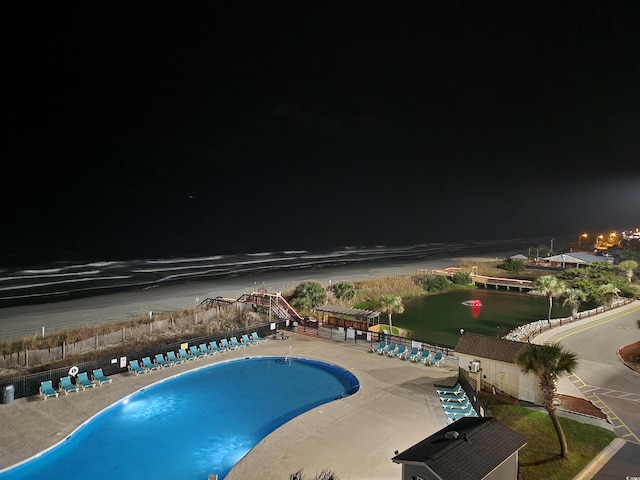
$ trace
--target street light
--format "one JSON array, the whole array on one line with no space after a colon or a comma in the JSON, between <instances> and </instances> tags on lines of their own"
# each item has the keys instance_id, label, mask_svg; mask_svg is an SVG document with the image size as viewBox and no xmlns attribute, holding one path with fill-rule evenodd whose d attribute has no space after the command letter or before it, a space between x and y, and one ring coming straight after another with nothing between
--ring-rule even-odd
<instances>
[{"instance_id":1,"label":"street light","mask_svg":"<svg viewBox=\"0 0 640 480\"><path fill-rule=\"evenodd\" d=\"M582 233L579 237L579 251L581 251L581 244L582 238L588 238L588 237L587 233Z\"/></svg>"}]
</instances>

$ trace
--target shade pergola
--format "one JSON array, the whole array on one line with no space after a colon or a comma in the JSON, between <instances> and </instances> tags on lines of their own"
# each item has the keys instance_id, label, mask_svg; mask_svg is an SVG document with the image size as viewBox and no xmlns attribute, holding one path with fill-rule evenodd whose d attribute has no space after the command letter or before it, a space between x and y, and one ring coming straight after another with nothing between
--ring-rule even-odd
<instances>
[{"instance_id":1,"label":"shade pergola","mask_svg":"<svg viewBox=\"0 0 640 480\"><path fill-rule=\"evenodd\" d=\"M320 314L322 323L338 326L347 327L352 327L359 330L368 330L371 326L379 324L380 312L340 306L334 305L327 304L314 308Z\"/></svg>"}]
</instances>

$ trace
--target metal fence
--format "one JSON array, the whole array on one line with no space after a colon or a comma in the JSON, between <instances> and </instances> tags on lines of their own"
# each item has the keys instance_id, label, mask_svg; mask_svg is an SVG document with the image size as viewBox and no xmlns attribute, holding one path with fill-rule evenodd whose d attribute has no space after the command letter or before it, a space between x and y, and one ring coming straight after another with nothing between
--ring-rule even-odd
<instances>
[{"instance_id":1,"label":"metal fence","mask_svg":"<svg viewBox=\"0 0 640 480\"><path fill-rule=\"evenodd\" d=\"M274 334L270 330L271 324L267 323L226 332L224 335L218 334L187 339L182 341L165 344L158 344L150 348L134 351L124 351L116 356L76 364L8 379L0 380L0 391L4 391L5 386L14 385L14 398L28 397L39 394L40 383L51 379L54 389L59 384L60 378L69 375L70 366L76 366L79 372L86 372L90 375L94 369L102 368L105 375L112 375L128 371L128 362L133 359L141 359L147 356L154 358L157 353L165 353L172 350L177 352L183 343L191 345L213 342L219 343L222 338L229 338L235 336L239 338L244 334L249 334L255 331L261 336L265 337ZM276 323L276 328L286 328L286 323ZM120 362L124 357L124 363Z\"/></svg>"}]
</instances>

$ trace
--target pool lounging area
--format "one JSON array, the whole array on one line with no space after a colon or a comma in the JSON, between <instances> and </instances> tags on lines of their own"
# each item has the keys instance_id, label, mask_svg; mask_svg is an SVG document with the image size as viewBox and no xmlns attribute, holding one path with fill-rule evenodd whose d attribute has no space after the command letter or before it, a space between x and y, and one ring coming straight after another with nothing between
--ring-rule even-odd
<instances>
[{"instance_id":1,"label":"pool lounging area","mask_svg":"<svg viewBox=\"0 0 640 480\"><path fill-rule=\"evenodd\" d=\"M302 468L310 474L328 467L349 478L387 478L398 475L400 467L389 460L393 454L389 447L404 448L422 439L425 432L436 431L447 423L433 389L433 383L448 384L457 372L449 366L431 371L410 362L399 362L390 368L389 359L374 355L363 355L372 345L360 342L356 345L324 341L293 334L287 342L268 342L259 347L242 349L155 371L151 374L138 376L128 373L115 375L111 385L44 401L39 397L19 399L9 405L0 405L0 469L21 462L63 440L87 419L141 389L150 390L153 383L190 370L233 359L242 359L251 354L284 357L292 351L299 358L311 358L338 366L355 374L361 387L354 395L314 407L284 423L261 440L230 470L225 480L255 478L258 471L263 478L284 478ZM128 450L138 453L154 449L167 442L182 442L184 437L204 435L203 429L191 431L185 427L167 437L123 443L116 456ZM232 389L241 379L231 378L221 384L222 391ZM233 417L233 423L243 427L247 418L241 414ZM430 389L434 401L424 405L424 393ZM379 436L374 432L383 432L388 440L383 446L378 440ZM373 413L381 409L390 412L382 417ZM418 404L421 414L417 425L415 413ZM410 384L416 385L415 393L405 388ZM250 448L238 441L239 448Z\"/></svg>"},{"instance_id":2,"label":"pool lounging area","mask_svg":"<svg viewBox=\"0 0 640 480\"><path fill-rule=\"evenodd\" d=\"M0 474L0 479L9 479L46 477L59 470L60 465L71 465L80 457L100 459L100 469L92 470L91 478L96 480L117 478L122 479L159 478L204 478L215 473L222 479L238 460L263 438L284 423L311 408L355 393L359 386L354 375L334 365L307 359L287 357L250 357L219 363L191 371L142 389L92 418L63 442L37 458ZM66 479L86 478L86 470L70 469L65 475ZM165 446L161 455L157 456L157 448Z\"/></svg>"}]
</instances>

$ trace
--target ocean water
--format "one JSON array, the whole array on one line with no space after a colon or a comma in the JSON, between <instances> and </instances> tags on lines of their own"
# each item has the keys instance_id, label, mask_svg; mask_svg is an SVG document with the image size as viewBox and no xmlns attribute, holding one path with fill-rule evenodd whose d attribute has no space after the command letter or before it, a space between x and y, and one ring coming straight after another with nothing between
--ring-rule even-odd
<instances>
[{"instance_id":1,"label":"ocean water","mask_svg":"<svg viewBox=\"0 0 640 480\"><path fill-rule=\"evenodd\" d=\"M119 291L147 289L166 285L254 275L269 272L293 270L313 270L348 265L380 264L423 259L427 260L478 255L500 252L527 253L528 248L542 243L546 240L521 238L497 241L468 241L441 243L429 243L400 247L376 246L367 247L349 246L327 251L290 250L173 258L142 258L134 260L74 261L64 260L22 268L0 268L0 307L40 304L83 297L90 297Z\"/></svg>"}]
</instances>

